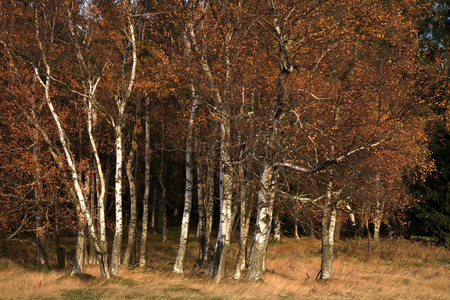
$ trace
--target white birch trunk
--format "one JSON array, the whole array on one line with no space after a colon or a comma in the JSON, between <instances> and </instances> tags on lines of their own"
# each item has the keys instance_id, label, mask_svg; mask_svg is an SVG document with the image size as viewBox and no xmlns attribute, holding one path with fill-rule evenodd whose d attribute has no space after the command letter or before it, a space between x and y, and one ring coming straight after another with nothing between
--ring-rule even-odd
<instances>
[{"instance_id":1,"label":"white birch trunk","mask_svg":"<svg viewBox=\"0 0 450 300\"><path fill-rule=\"evenodd\" d=\"M240 215L241 213L240 222L240 239L238 256L236 262L235 272L234 275L234 279L240 279L242 275L242 271L243 271L246 265L247 253L247 248L249 231L250 219L251 213L253 209L253 200L249 202L248 212L246 207L247 203L246 198L246 193L247 187L246 185L242 188L241 192Z\"/></svg>"},{"instance_id":2,"label":"white birch trunk","mask_svg":"<svg viewBox=\"0 0 450 300\"><path fill-rule=\"evenodd\" d=\"M220 190L220 218L219 222L220 226L215 249L212 268L211 275L215 277L216 282L220 281L224 276L226 260L226 255L229 247L231 230L232 212L232 195L233 197L232 188L232 166L229 151L230 127L230 123L229 119L221 120L221 138L220 153L221 163L220 178L219 180L221 185Z\"/></svg>"},{"instance_id":3,"label":"white birch trunk","mask_svg":"<svg viewBox=\"0 0 450 300\"><path fill-rule=\"evenodd\" d=\"M194 161L194 123L199 103L198 95L193 92L193 105L192 105L190 117L188 125L188 133L186 143L186 181L185 194L184 207L178 251L174 266L173 272L182 274L184 271L184 263L188 238L189 225L192 206L193 187L194 181L193 175Z\"/></svg>"},{"instance_id":4,"label":"white birch trunk","mask_svg":"<svg viewBox=\"0 0 450 300\"><path fill-rule=\"evenodd\" d=\"M85 246L85 240L84 221L79 208L77 206L77 214L78 224L76 244L75 255L74 255L72 267L71 272L71 276L75 275L76 274L81 274L84 272L85 252L84 254Z\"/></svg>"},{"instance_id":5,"label":"white birch trunk","mask_svg":"<svg viewBox=\"0 0 450 300\"><path fill-rule=\"evenodd\" d=\"M123 151L123 132L125 125L125 110L133 89L136 75L137 57L137 52L135 40L134 26L129 15L128 17L129 33L129 41L132 47L132 67L127 89L123 97L116 96L116 102L118 109L118 114L115 126L115 152L116 156L115 191L115 211L116 215L115 226L115 232L111 254L111 264L110 268L112 276L118 276L119 274L123 224L122 213L122 195Z\"/></svg>"},{"instance_id":6,"label":"white birch trunk","mask_svg":"<svg viewBox=\"0 0 450 300\"><path fill-rule=\"evenodd\" d=\"M337 216L337 210L331 198L332 196L332 184L331 181L328 185L324 206L322 224L322 257L321 274L320 279L328 279L332 278L332 268L334 245L334 234Z\"/></svg>"},{"instance_id":7,"label":"white birch trunk","mask_svg":"<svg viewBox=\"0 0 450 300\"><path fill-rule=\"evenodd\" d=\"M266 162L261 176L260 183L261 188L258 192L258 200L257 217L256 221L252 247L250 256L249 265L245 278L246 280L253 281L261 279L264 269L267 246L267 241L271 226L273 211L273 203L274 197L273 197L275 178L275 173L276 171L274 166Z\"/></svg>"},{"instance_id":8,"label":"white birch trunk","mask_svg":"<svg viewBox=\"0 0 450 300\"><path fill-rule=\"evenodd\" d=\"M376 178L376 187L377 191L376 196L377 197L374 212L374 231L373 233L375 242L378 243L379 241L380 234L380 230L384 208L384 202L382 198L381 197L381 189L379 176L377 173Z\"/></svg>"},{"instance_id":9,"label":"white birch trunk","mask_svg":"<svg viewBox=\"0 0 450 300\"><path fill-rule=\"evenodd\" d=\"M92 106L92 97L94 97L93 93L93 89L91 87L90 94L92 96L87 99L88 133L92 151L94 157L95 165L96 176L97 196L97 205L99 228L99 232L100 244L105 253L107 249L106 228L105 206L106 196L106 180L101 161L98 151L97 146L94 130L96 121L96 114Z\"/></svg>"},{"instance_id":10,"label":"white birch trunk","mask_svg":"<svg viewBox=\"0 0 450 300\"><path fill-rule=\"evenodd\" d=\"M111 275L116 276L120 275L119 274L120 261L122 238L123 221L122 216L122 186L123 150L123 142L122 121L119 120L116 126L115 134L116 134L115 148L116 156L115 184L115 231L111 254L111 265L110 267Z\"/></svg>"},{"instance_id":11,"label":"white birch trunk","mask_svg":"<svg viewBox=\"0 0 450 300\"><path fill-rule=\"evenodd\" d=\"M48 106L57 127L59 138L71 173L73 186L80 206L81 211L84 217L91 235L96 241L96 250L101 270L102 277L109 278L109 273L105 270L104 251L99 244L95 229L93 219L87 207L85 198L82 189L75 161L70 148L67 136L60 120L59 116L54 107L51 99L49 90L50 88L50 69L45 62L47 74L45 84L40 78L38 69L35 67L35 73L44 89L45 97ZM38 32L36 36L40 36Z\"/></svg>"}]
</instances>

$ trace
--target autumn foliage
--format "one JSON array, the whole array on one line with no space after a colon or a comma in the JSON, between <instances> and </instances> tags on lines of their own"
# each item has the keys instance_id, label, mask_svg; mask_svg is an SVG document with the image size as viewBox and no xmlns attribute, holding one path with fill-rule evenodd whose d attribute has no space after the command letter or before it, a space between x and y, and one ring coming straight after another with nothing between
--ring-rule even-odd
<instances>
[{"instance_id":1,"label":"autumn foliage","mask_svg":"<svg viewBox=\"0 0 450 300\"><path fill-rule=\"evenodd\" d=\"M301 225L304 234L334 233L336 222L347 228L347 236L375 236L402 234L407 223L405 217L414 200L404 186L403 174L414 166L426 171L434 168L427 155L425 128L430 116L425 96L434 91L423 79L435 78L430 67L421 62L417 19L424 10L419 1L237 1L25 1L5 0L0 5L0 221L0 235L11 242L25 239L27 233L36 235L36 246L44 261L49 236L77 236L77 252L84 251L80 243L89 240L91 263L107 264L110 255L112 275L117 276L121 254L122 232L147 230L142 225L145 205L149 203L150 223L166 236L168 226L199 228L201 267L219 280L226 264L230 240L238 236L233 230L239 223L240 243L245 254L247 235L255 234L246 280L258 280L262 274L273 215L280 216L286 231ZM129 245L126 265L137 264L139 251ZM182 260L183 232L177 261ZM137 211L138 223L131 223L133 211ZM354 216L360 227L350 225ZM109 277L105 265L101 274ZM217 244L212 240L218 230Z\"/></svg>"}]
</instances>

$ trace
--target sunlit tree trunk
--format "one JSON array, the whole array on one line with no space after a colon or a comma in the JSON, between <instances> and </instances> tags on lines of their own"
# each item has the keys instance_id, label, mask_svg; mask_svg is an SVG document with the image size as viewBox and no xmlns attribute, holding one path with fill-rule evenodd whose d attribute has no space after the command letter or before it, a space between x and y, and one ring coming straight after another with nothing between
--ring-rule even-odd
<instances>
[{"instance_id":1,"label":"sunlit tree trunk","mask_svg":"<svg viewBox=\"0 0 450 300\"><path fill-rule=\"evenodd\" d=\"M78 206L77 204L77 210L78 224L76 244L75 255L73 259L73 263L71 271L71 275L80 274L84 273L85 253L85 228L84 219L82 215Z\"/></svg>"},{"instance_id":2,"label":"sunlit tree trunk","mask_svg":"<svg viewBox=\"0 0 450 300\"><path fill-rule=\"evenodd\" d=\"M330 181L328 185L325 200L323 211L322 228L322 262L320 274L320 279L328 279L332 278L332 264L333 260L334 238L334 234L336 222L337 214L337 210L335 206L332 202L332 182Z\"/></svg>"},{"instance_id":3,"label":"sunlit tree trunk","mask_svg":"<svg viewBox=\"0 0 450 300\"><path fill-rule=\"evenodd\" d=\"M240 157L240 161L238 167L240 193L239 194L240 201L239 205L240 219L240 229L239 250L235 266L235 272L233 277L236 279L240 279L242 270L245 268L247 247L248 234L248 230L247 223L249 224L248 219L246 205L247 207L247 192L248 182L245 182L244 175L244 162L242 161L243 157L243 151L241 151ZM251 213L251 207L250 210Z\"/></svg>"},{"instance_id":4,"label":"sunlit tree trunk","mask_svg":"<svg viewBox=\"0 0 450 300\"><path fill-rule=\"evenodd\" d=\"M122 212L122 189L123 185L122 181L123 165L123 141L124 135L123 131L125 127L125 111L132 92L136 76L137 54L137 50L135 38L134 26L131 20L131 16L128 16L128 30L127 34L131 48L132 64L128 86L123 96L119 95L116 96L116 104L118 108L118 115L115 121L114 127L115 139L115 154L116 159L115 178L115 231L111 255L111 264L110 268L112 276L118 276L119 273L123 225ZM125 66L126 56L124 53L124 64Z\"/></svg>"},{"instance_id":5,"label":"sunlit tree trunk","mask_svg":"<svg viewBox=\"0 0 450 300\"><path fill-rule=\"evenodd\" d=\"M219 180L221 185L220 200L220 209L219 230L213 260L213 265L211 275L214 276L216 281L220 281L224 276L227 252L229 247L232 222L232 198L233 194L232 187L233 181L231 160L229 152L230 128L230 119L221 120L221 138L220 153L221 163L220 176Z\"/></svg>"},{"instance_id":6,"label":"sunlit tree trunk","mask_svg":"<svg viewBox=\"0 0 450 300\"><path fill-rule=\"evenodd\" d=\"M123 117L123 111L122 114L117 121L115 132L116 137L115 146L116 159L115 176L115 230L111 254L111 264L110 268L112 276L119 276L119 270L121 253L122 235L123 224L122 207L122 191L123 183L122 185L123 161L123 128L124 124Z\"/></svg>"},{"instance_id":7,"label":"sunlit tree trunk","mask_svg":"<svg viewBox=\"0 0 450 300\"><path fill-rule=\"evenodd\" d=\"M276 168L272 165L266 162L265 162L260 181L260 189L258 192L258 198L257 217L256 221L252 247L250 255L249 266L246 274L245 279L250 281L259 280L262 276L264 269L267 247L267 240L270 232L273 213L273 206L275 186Z\"/></svg>"},{"instance_id":8,"label":"sunlit tree trunk","mask_svg":"<svg viewBox=\"0 0 450 300\"><path fill-rule=\"evenodd\" d=\"M176 273L184 273L184 262L187 248L189 224L191 215L193 191L194 180L193 176L194 166L194 148L195 144L194 137L194 123L199 103L198 95L195 91L195 88L191 84L193 101L188 126L188 131L186 143L186 182L184 202L184 207L178 251L173 271Z\"/></svg>"},{"instance_id":9,"label":"sunlit tree trunk","mask_svg":"<svg viewBox=\"0 0 450 300\"><path fill-rule=\"evenodd\" d=\"M100 246L94 225L93 219L87 207L87 204L82 189L78 172L72 151L71 152L69 141L61 122L58 114L54 107L50 93L50 84L51 80L50 75L51 73L42 44L40 40L39 24L36 10L36 37L42 57L46 72L43 78L45 78L45 83L40 76L41 75L40 70L36 67L34 67L35 74L43 88L46 102L48 107L57 127L59 139L61 143L72 177L72 181L79 206L87 224L90 234L96 241L96 250L99 261L102 276L108 278L109 274L105 268L106 267L104 257L105 252Z\"/></svg>"},{"instance_id":10,"label":"sunlit tree trunk","mask_svg":"<svg viewBox=\"0 0 450 300\"><path fill-rule=\"evenodd\" d=\"M295 239L299 239L298 228L298 221L296 217L294 219L294 235Z\"/></svg>"},{"instance_id":11,"label":"sunlit tree trunk","mask_svg":"<svg viewBox=\"0 0 450 300\"><path fill-rule=\"evenodd\" d=\"M376 200L374 212L374 231L373 233L375 242L379 241L380 234L380 230L384 208L384 202L381 196L381 188L379 175L377 173L376 178L376 190L377 188L376 195Z\"/></svg>"},{"instance_id":12,"label":"sunlit tree trunk","mask_svg":"<svg viewBox=\"0 0 450 300\"><path fill-rule=\"evenodd\" d=\"M93 174L89 174L90 189L89 190L90 196L89 194L90 204L90 210L92 215L96 215L96 208L95 203L96 193L94 176ZM89 237L89 251L88 255L87 262L90 266L97 263L97 261L95 253L95 245L94 247L95 242L92 237Z\"/></svg>"}]
</instances>

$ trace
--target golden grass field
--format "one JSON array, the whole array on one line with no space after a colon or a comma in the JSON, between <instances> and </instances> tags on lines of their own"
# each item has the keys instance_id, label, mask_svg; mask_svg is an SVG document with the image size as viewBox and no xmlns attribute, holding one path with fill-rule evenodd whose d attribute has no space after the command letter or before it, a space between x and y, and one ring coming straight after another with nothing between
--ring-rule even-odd
<instances>
[{"instance_id":1,"label":"golden grass field","mask_svg":"<svg viewBox=\"0 0 450 300\"><path fill-rule=\"evenodd\" d=\"M396 240L382 240L379 245L372 245L370 256L367 247L367 240L350 240L337 242L333 270L334 279L327 281L314 280L320 268L320 243L319 239L303 238L296 240L284 237L281 243L270 243L266 265L267 271L262 282L240 282L232 279L234 263L230 258L227 278L217 284L209 278L205 278L195 264L197 245L195 241L190 243L190 251L186 263L186 272L184 276L176 275L171 272L177 249L175 233L166 244L157 243L157 235L153 236L149 244L149 262L146 268L134 268L120 271L120 277L107 280L99 278L98 266L90 266L86 268L87 275L82 277L70 276L70 270L62 271L44 267L33 267L25 264L19 259L0 258L0 299L7 299L450 299L450 250L400 239ZM229 257L234 259L236 249L234 244ZM21 243L17 248L24 247ZM16 256L21 252L17 249Z\"/></svg>"}]
</instances>

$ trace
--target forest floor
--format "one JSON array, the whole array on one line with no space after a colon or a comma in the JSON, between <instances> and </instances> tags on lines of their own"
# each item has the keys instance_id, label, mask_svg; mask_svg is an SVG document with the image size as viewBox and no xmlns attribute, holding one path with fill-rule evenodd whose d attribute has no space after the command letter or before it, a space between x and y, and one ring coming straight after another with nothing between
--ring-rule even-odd
<instances>
[{"instance_id":1,"label":"forest floor","mask_svg":"<svg viewBox=\"0 0 450 300\"><path fill-rule=\"evenodd\" d=\"M108 280L100 279L98 267L94 266L85 267L86 276L70 276L70 270L59 270L55 268L42 266L38 267L31 265L24 255L32 255L32 248L26 249L27 245L22 243L2 242L0 250L0 299L450 299L450 250L401 239L384 239L376 246L373 241L369 251L367 239L354 239L336 242L333 269L333 280L314 280L320 268L320 240L305 237L298 240L284 237L281 242L270 242L263 280L258 282L244 282L232 279L237 246L233 245L229 257L227 277L216 285L210 278L204 277L202 271L196 266L197 242L190 242L186 263L186 271L184 276L171 273L177 250L177 235L174 229L167 242L161 243L158 235L152 235L148 250L148 264L146 268L121 269L119 277Z\"/></svg>"}]
</instances>

